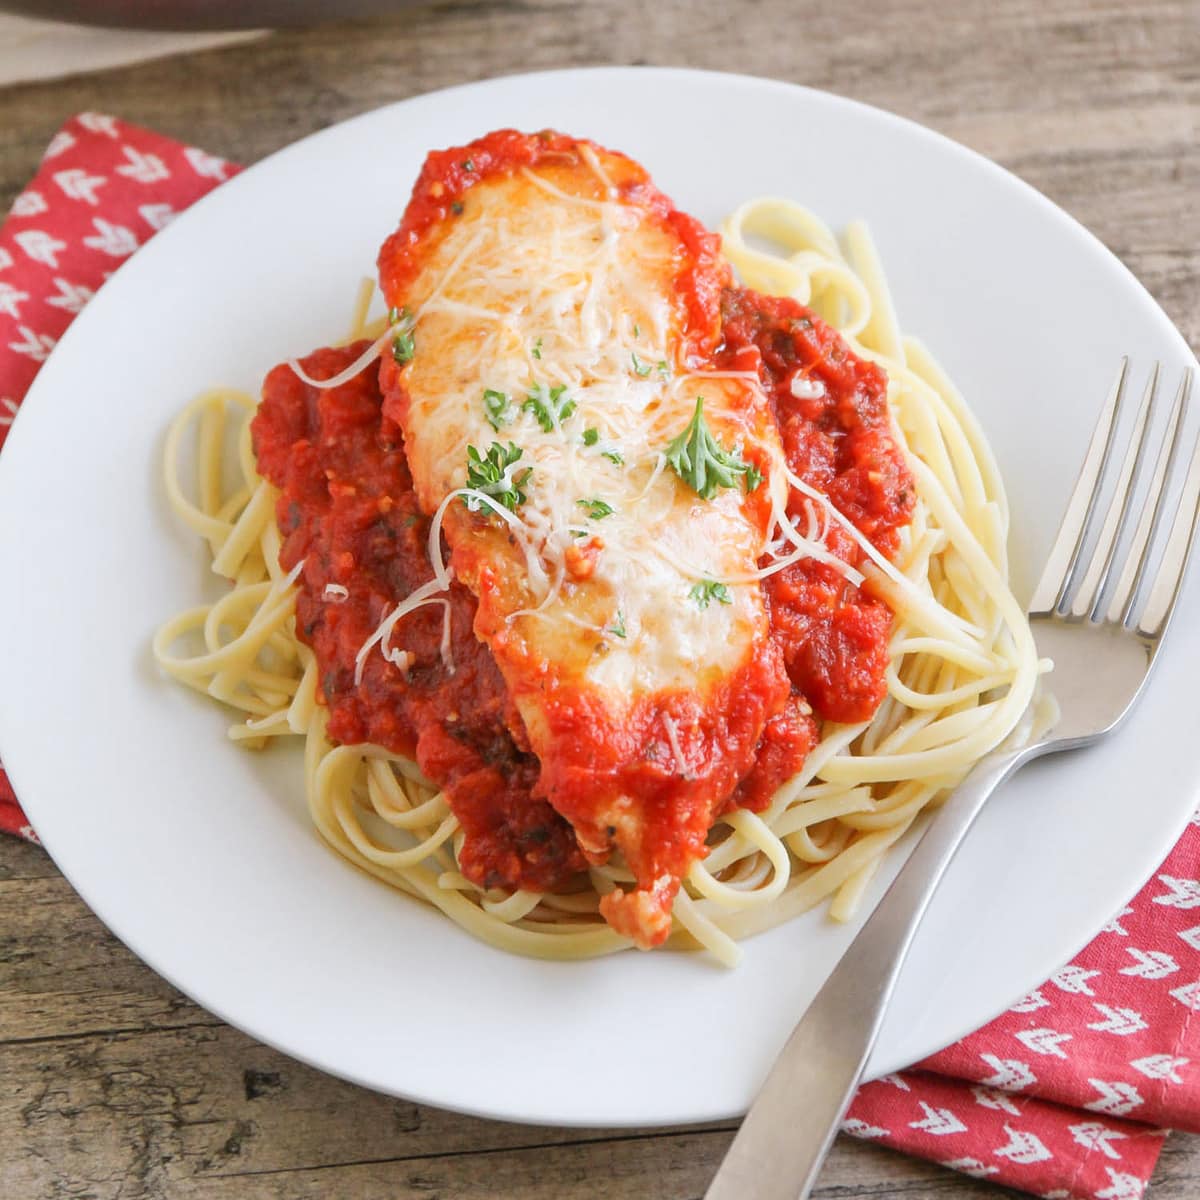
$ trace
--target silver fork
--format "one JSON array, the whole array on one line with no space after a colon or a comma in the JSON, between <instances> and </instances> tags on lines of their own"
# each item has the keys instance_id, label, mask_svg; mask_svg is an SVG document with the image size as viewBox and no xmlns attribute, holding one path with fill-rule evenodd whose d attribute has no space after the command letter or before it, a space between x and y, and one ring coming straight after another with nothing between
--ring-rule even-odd
<instances>
[{"instance_id":1,"label":"silver fork","mask_svg":"<svg viewBox=\"0 0 1200 1200\"><path fill-rule=\"evenodd\" d=\"M1061 526L1028 610L1039 654L1055 661L1049 687L1062 712L1048 735L1019 748L998 751L978 763L926 829L916 849L792 1033L753 1103L704 1200L803 1200L808 1196L863 1072L916 929L948 865L989 795L1012 771L1038 756L1091 744L1118 726L1144 688L1175 608L1195 534L1200 493L1200 442L1198 438L1157 570L1151 576L1150 563L1181 438L1191 384L1190 367L1179 384L1132 538L1118 564L1118 555L1145 459L1158 391L1159 365L1152 370L1105 515L1089 552L1085 550L1099 508L1129 372L1126 358L1103 407Z\"/></svg>"}]
</instances>

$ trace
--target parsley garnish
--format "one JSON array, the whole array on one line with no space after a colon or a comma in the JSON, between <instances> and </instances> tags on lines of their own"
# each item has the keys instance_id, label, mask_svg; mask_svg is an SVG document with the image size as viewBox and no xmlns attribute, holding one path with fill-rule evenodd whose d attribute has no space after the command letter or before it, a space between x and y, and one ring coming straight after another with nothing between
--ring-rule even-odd
<instances>
[{"instance_id":1,"label":"parsley garnish","mask_svg":"<svg viewBox=\"0 0 1200 1200\"><path fill-rule=\"evenodd\" d=\"M388 314L389 323L394 329L392 340L392 354L396 363L403 365L411 361L415 352L415 343L413 331L415 327L415 318L407 308L399 309L392 307Z\"/></svg>"},{"instance_id":2,"label":"parsley garnish","mask_svg":"<svg viewBox=\"0 0 1200 1200\"><path fill-rule=\"evenodd\" d=\"M635 338L640 338L640 327L636 322L633 327L633 335Z\"/></svg>"},{"instance_id":3,"label":"parsley garnish","mask_svg":"<svg viewBox=\"0 0 1200 1200\"><path fill-rule=\"evenodd\" d=\"M703 414L703 397L698 397L693 417L684 431L667 446L665 453L666 461L687 484L703 499L711 499L720 488L735 487L737 476L741 475L750 491L761 482L761 473L754 469L753 487L751 485L751 466L742 460L737 450L731 453L724 450L711 433Z\"/></svg>"},{"instance_id":4,"label":"parsley garnish","mask_svg":"<svg viewBox=\"0 0 1200 1200\"><path fill-rule=\"evenodd\" d=\"M746 471L743 480L746 492L750 493L756 490L763 480L762 472L755 463L751 462L746 464Z\"/></svg>"},{"instance_id":5,"label":"parsley garnish","mask_svg":"<svg viewBox=\"0 0 1200 1200\"><path fill-rule=\"evenodd\" d=\"M590 447L597 445L600 439L599 429L592 427L585 429L582 437L583 445ZM607 458L616 465L620 466L624 465L624 459L621 453L615 449L600 450L601 456Z\"/></svg>"},{"instance_id":6,"label":"parsley garnish","mask_svg":"<svg viewBox=\"0 0 1200 1200\"><path fill-rule=\"evenodd\" d=\"M635 374L640 378L644 378L648 376L652 369L650 364L641 362L636 354L632 352L631 357Z\"/></svg>"},{"instance_id":7,"label":"parsley garnish","mask_svg":"<svg viewBox=\"0 0 1200 1200\"><path fill-rule=\"evenodd\" d=\"M468 446L467 486L485 494L512 511L527 500L523 489L533 470L531 466L512 476L509 469L522 457L523 449L510 442L506 447L494 441L484 457L473 444ZM479 511L483 504L477 498L464 495L463 499L469 511Z\"/></svg>"},{"instance_id":8,"label":"parsley garnish","mask_svg":"<svg viewBox=\"0 0 1200 1200\"><path fill-rule=\"evenodd\" d=\"M688 594L700 609L707 609L712 600L716 599L719 603L728 605L732 603L732 597L726 585L714 580L705 579L692 587Z\"/></svg>"},{"instance_id":9,"label":"parsley garnish","mask_svg":"<svg viewBox=\"0 0 1200 1200\"><path fill-rule=\"evenodd\" d=\"M659 360L656 365L658 371L663 378L668 378L670 374L670 370L668 362L665 360Z\"/></svg>"},{"instance_id":10,"label":"parsley garnish","mask_svg":"<svg viewBox=\"0 0 1200 1200\"><path fill-rule=\"evenodd\" d=\"M612 506L602 499L596 498L577 499L577 504L585 508L589 517L593 519L598 520L613 514L614 510Z\"/></svg>"},{"instance_id":11,"label":"parsley garnish","mask_svg":"<svg viewBox=\"0 0 1200 1200\"><path fill-rule=\"evenodd\" d=\"M618 610L615 623L605 632L610 632L616 636L623 639L627 637L625 621L622 611Z\"/></svg>"},{"instance_id":12,"label":"parsley garnish","mask_svg":"<svg viewBox=\"0 0 1200 1200\"><path fill-rule=\"evenodd\" d=\"M509 398L506 393L487 388L483 394L483 400L486 418L491 426L498 431L501 427L510 423L511 419Z\"/></svg>"},{"instance_id":13,"label":"parsley garnish","mask_svg":"<svg viewBox=\"0 0 1200 1200\"><path fill-rule=\"evenodd\" d=\"M566 387L560 384L548 389L545 384L538 384L533 392L529 393L525 401L522 405L522 409L533 414L544 432L551 432L556 424L560 425L575 411L576 405L573 399L562 400Z\"/></svg>"},{"instance_id":14,"label":"parsley garnish","mask_svg":"<svg viewBox=\"0 0 1200 1200\"><path fill-rule=\"evenodd\" d=\"M543 339L539 336L536 341L532 350L532 355L536 360L541 360L542 356L542 351Z\"/></svg>"}]
</instances>

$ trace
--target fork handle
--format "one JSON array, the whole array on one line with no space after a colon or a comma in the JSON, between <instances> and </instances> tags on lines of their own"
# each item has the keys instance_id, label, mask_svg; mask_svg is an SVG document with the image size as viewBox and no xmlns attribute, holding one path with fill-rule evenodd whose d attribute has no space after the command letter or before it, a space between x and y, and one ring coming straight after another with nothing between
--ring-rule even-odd
<instances>
[{"instance_id":1,"label":"fork handle","mask_svg":"<svg viewBox=\"0 0 1200 1200\"><path fill-rule=\"evenodd\" d=\"M752 1105L704 1200L803 1200L808 1197L862 1075L880 1029L888 1001L918 925L948 865L992 790L1030 754L1029 750L991 755L974 768L926 828L915 850L795 1028Z\"/></svg>"}]
</instances>

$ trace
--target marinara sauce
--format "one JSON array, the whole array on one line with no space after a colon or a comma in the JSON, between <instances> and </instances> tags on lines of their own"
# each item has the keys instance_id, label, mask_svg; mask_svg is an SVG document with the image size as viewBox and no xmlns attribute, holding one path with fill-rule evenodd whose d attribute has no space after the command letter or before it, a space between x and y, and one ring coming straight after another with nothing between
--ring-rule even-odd
<instances>
[{"instance_id":1,"label":"marinara sauce","mask_svg":"<svg viewBox=\"0 0 1200 1200\"><path fill-rule=\"evenodd\" d=\"M288 571L303 560L296 606L296 635L312 648L319 665L319 696L329 709L328 736L337 743L373 743L414 758L425 775L444 789L467 837L460 866L479 885L561 891L585 865L570 826L546 802L531 795L540 766L524 745L523 730L489 650L473 636L475 598L455 582L448 593L452 651L445 662L441 652L445 607L440 601L415 610L397 623L392 643L412 658L405 669L374 651L357 663L359 651L388 613L434 575L426 553L430 521L418 508L399 430L382 416L382 398L373 366L339 387L323 390L304 384L285 363L269 372L251 431L260 473L280 490L276 516L284 540L279 561ZM363 352L367 342L318 351L301 361L306 373L313 379L333 378Z\"/></svg>"}]
</instances>

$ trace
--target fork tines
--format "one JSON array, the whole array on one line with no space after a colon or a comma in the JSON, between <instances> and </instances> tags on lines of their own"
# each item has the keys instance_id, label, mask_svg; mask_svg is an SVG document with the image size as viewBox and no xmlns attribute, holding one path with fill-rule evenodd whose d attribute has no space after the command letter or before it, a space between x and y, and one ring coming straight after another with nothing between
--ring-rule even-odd
<instances>
[{"instance_id":1,"label":"fork tines","mask_svg":"<svg viewBox=\"0 0 1200 1200\"><path fill-rule=\"evenodd\" d=\"M1058 616L1067 620L1123 624L1155 642L1162 636L1180 590L1195 533L1200 496L1200 436L1196 442L1183 486L1174 507L1174 516L1152 577L1150 571L1160 525L1164 517L1189 403L1193 369L1185 368L1159 441L1149 484L1141 488L1148 448L1153 439L1161 369L1156 362L1147 381L1098 532L1093 533L1112 458L1130 371L1129 359L1124 358L1100 415L1058 534L1030 606L1030 616ZM1137 512L1133 536L1126 538L1128 525ZM1139 613L1138 601L1150 579L1149 589Z\"/></svg>"}]
</instances>

